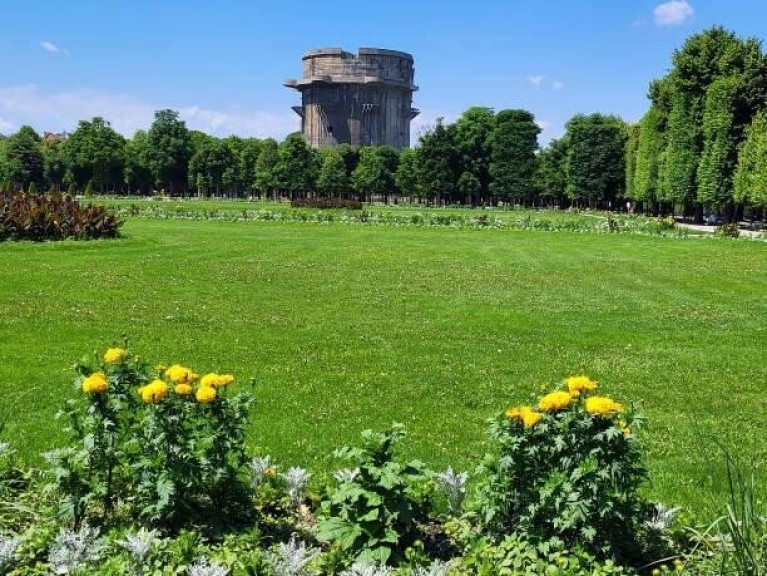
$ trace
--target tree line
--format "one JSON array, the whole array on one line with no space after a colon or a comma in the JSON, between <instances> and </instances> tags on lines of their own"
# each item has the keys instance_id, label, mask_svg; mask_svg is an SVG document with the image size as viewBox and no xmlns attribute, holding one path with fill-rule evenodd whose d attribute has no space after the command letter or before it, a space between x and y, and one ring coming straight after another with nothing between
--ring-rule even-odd
<instances>
[{"instance_id":1,"label":"tree line","mask_svg":"<svg viewBox=\"0 0 767 576\"><path fill-rule=\"evenodd\" d=\"M540 131L532 112L516 109L495 111L485 107L469 108L452 124L441 120L420 136L415 148L398 151L384 145L353 150L348 144L318 151L308 146L299 133L282 140L236 137L217 138L188 128L174 110L158 110L151 126L126 140L102 118L82 121L68 138L42 138L28 125L0 142L0 185L6 188L40 187L77 192L148 194L159 192L172 195L289 197L334 196L391 201L401 198L421 202L481 205L503 203L533 206L584 206L613 209L625 207L656 214L681 213L701 217L707 209L730 219L739 218L745 208L757 215L767 206L767 59L757 39L742 39L719 26L693 36L673 55L670 73L649 85L649 112L635 125L605 114L577 115L567 123L565 134L541 149L538 142Z\"/></svg>"}]
</instances>

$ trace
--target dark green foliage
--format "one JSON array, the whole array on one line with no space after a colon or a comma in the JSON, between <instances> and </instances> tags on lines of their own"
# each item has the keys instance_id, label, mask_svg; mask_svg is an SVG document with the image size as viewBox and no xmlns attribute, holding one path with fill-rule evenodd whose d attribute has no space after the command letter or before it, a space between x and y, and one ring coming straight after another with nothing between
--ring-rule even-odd
<instances>
[{"instance_id":1,"label":"dark green foliage","mask_svg":"<svg viewBox=\"0 0 767 576\"><path fill-rule=\"evenodd\" d=\"M559 205L565 200L567 183L566 164L568 145L566 139L557 139L551 141L546 148L542 150L538 156L538 176L537 183L539 198L548 205Z\"/></svg>"},{"instance_id":2,"label":"dark green foliage","mask_svg":"<svg viewBox=\"0 0 767 576\"><path fill-rule=\"evenodd\" d=\"M636 188L635 184L636 174L637 156L639 144L640 130L640 124L632 124L627 127L626 158L626 181L625 196L629 199L636 199Z\"/></svg>"},{"instance_id":3,"label":"dark green foliage","mask_svg":"<svg viewBox=\"0 0 767 576\"><path fill-rule=\"evenodd\" d=\"M155 112L155 119L147 134L147 155L155 182L159 187L168 189L172 195L184 189L187 179L189 161L193 152L190 134L184 122L179 119L178 112L166 109Z\"/></svg>"},{"instance_id":4,"label":"dark green foliage","mask_svg":"<svg viewBox=\"0 0 767 576\"><path fill-rule=\"evenodd\" d=\"M418 155L415 149L405 149L400 152L399 162L395 176L395 184L401 195L412 197L419 194L418 177Z\"/></svg>"},{"instance_id":5,"label":"dark green foliage","mask_svg":"<svg viewBox=\"0 0 767 576\"><path fill-rule=\"evenodd\" d=\"M693 111L691 97L679 93L675 98L668 120L666 135L667 143L661 168L660 197L664 202L687 203L693 201L695 197L696 175L698 160L698 151L696 147L695 130L693 123Z\"/></svg>"},{"instance_id":6,"label":"dark green foliage","mask_svg":"<svg viewBox=\"0 0 767 576\"><path fill-rule=\"evenodd\" d=\"M767 113L763 112L756 116L752 124L747 131L747 137L740 149L738 159L738 165L734 178L734 200L739 203L762 208L767 207Z\"/></svg>"},{"instance_id":7,"label":"dark green foliage","mask_svg":"<svg viewBox=\"0 0 767 576\"><path fill-rule=\"evenodd\" d=\"M438 202L443 198L450 199L456 191L459 174L459 152L455 144L454 125L446 126L440 117L434 128L422 135L417 149L417 165L418 187L425 195L435 198Z\"/></svg>"},{"instance_id":8,"label":"dark green foliage","mask_svg":"<svg viewBox=\"0 0 767 576\"><path fill-rule=\"evenodd\" d=\"M201 192L213 190L217 192L225 185L225 178L228 170L232 167L234 160L231 149L225 142L206 135L198 144L189 164L189 185L195 187Z\"/></svg>"},{"instance_id":9,"label":"dark green foliage","mask_svg":"<svg viewBox=\"0 0 767 576\"><path fill-rule=\"evenodd\" d=\"M154 180L149 153L148 136L147 131L139 130L134 134L133 138L127 141L125 147L125 181L130 192L138 192L142 194L150 194L154 185Z\"/></svg>"},{"instance_id":10,"label":"dark green foliage","mask_svg":"<svg viewBox=\"0 0 767 576\"><path fill-rule=\"evenodd\" d=\"M368 430L362 433L363 445L359 448L345 448L338 451L336 455L350 461L356 468L336 486L329 489L326 498L322 503L322 518L317 527L317 536L327 541L334 541L355 557L366 561L395 564L402 561L405 549L413 544L418 535L417 523L425 518L423 507L416 497L415 484L422 476L422 466L417 461L402 465L393 459L394 446L405 436L401 424L384 433L378 433Z\"/></svg>"},{"instance_id":11,"label":"dark green foliage","mask_svg":"<svg viewBox=\"0 0 767 576\"><path fill-rule=\"evenodd\" d=\"M69 238L80 239L112 238L118 235L122 221L103 206L83 206L71 197L34 195L30 193L20 193L0 195L0 240L60 240Z\"/></svg>"},{"instance_id":12,"label":"dark green foliage","mask_svg":"<svg viewBox=\"0 0 767 576\"><path fill-rule=\"evenodd\" d=\"M44 176L44 160L40 145L40 137L30 126L22 126L18 132L11 136L4 142L5 156L5 169L7 179L18 186L27 186L32 182L43 184Z\"/></svg>"},{"instance_id":13,"label":"dark green foliage","mask_svg":"<svg viewBox=\"0 0 767 576\"><path fill-rule=\"evenodd\" d=\"M568 156L566 165L568 181L567 196L576 203L595 206L609 204L622 197L625 185L625 151L626 131L624 123L616 117L593 114L589 116L575 116L567 125Z\"/></svg>"},{"instance_id":14,"label":"dark green foliage","mask_svg":"<svg viewBox=\"0 0 767 576\"><path fill-rule=\"evenodd\" d=\"M279 146L277 142L273 139L269 138L263 142L256 164L256 171L254 184L257 189L264 193L274 192L279 186L278 173L278 166L280 161Z\"/></svg>"},{"instance_id":15,"label":"dark green foliage","mask_svg":"<svg viewBox=\"0 0 767 576\"><path fill-rule=\"evenodd\" d=\"M490 173L491 151L491 136L496 124L495 114L491 108L479 107L472 107L465 111L455 123L454 137L459 156L459 166L460 176L458 188L470 203L477 203L479 198L488 196L491 179Z\"/></svg>"},{"instance_id":16,"label":"dark green foliage","mask_svg":"<svg viewBox=\"0 0 767 576\"><path fill-rule=\"evenodd\" d=\"M113 190L120 187L124 180L125 152L125 139L113 129L103 118L96 117L89 121L81 121L78 127L64 143L64 154L67 166L66 175L67 180L81 187L89 182L101 192Z\"/></svg>"},{"instance_id":17,"label":"dark green foliage","mask_svg":"<svg viewBox=\"0 0 767 576\"><path fill-rule=\"evenodd\" d=\"M291 134L279 147L279 162L276 168L277 180L279 187L293 195L301 196L315 190L317 178L319 173L319 161L318 154L305 141L301 134Z\"/></svg>"},{"instance_id":18,"label":"dark green foliage","mask_svg":"<svg viewBox=\"0 0 767 576\"><path fill-rule=\"evenodd\" d=\"M359 162L353 173L352 178L355 190L362 196L373 195L386 196L396 192L395 176L398 162L398 153L392 148L388 146L377 146L361 148Z\"/></svg>"},{"instance_id":19,"label":"dark green foliage","mask_svg":"<svg viewBox=\"0 0 767 576\"><path fill-rule=\"evenodd\" d=\"M290 206L298 208L340 209L355 210L361 210L363 206L360 200L334 197L318 197L314 198L293 199Z\"/></svg>"},{"instance_id":20,"label":"dark green foliage","mask_svg":"<svg viewBox=\"0 0 767 576\"><path fill-rule=\"evenodd\" d=\"M344 159L337 149L331 148L322 152L322 163L317 183L317 188L324 194L329 196L336 195L343 195L349 191L351 182L347 172L347 167Z\"/></svg>"},{"instance_id":21,"label":"dark green foliage","mask_svg":"<svg viewBox=\"0 0 767 576\"><path fill-rule=\"evenodd\" d=\"M537 137L541 130L535 122L534 116L526 110L502 110L495 116L495 125L489 138L490 156L489 172L492 179L490 189L494 198L513 203L529 202L534 199L536 166L535 154L538 147Z\"/></svg>"},{"instance_id":22,"label":"dark green foliage","mask_svg":"<svg viewBox=\"0 0 767 576\"><path fill-rule=\"evenodd\" d=\"M45 179L55 190L59 190L64 182L67 169L67 162L65 154L65 150L64 141L56 139L42 142L42 150L44 161L44 173Z\"/></svg>"},{"instance_id":23,"label":"dark green foliage","mask_svg":"<svg viewBox=\"0 0 767 576\"><path fill-rule=\"evenodd\" d=\"M738 143L734 122L734 110L740 97L741 83L736 77L724 77L715 81L708 90L703 124L704 144L697 175L698 187L698 201L703 204L726 208L733 202L733 177L737 160Z\"/></svg>"},{"instance_id":24,"label":"dark green foliage","mask_svg":"<svg viewBox=\"0 0 767 576\"><path fill-rule=\"evenodd\" d=\"M664 143L664 120L661 111L652 106L639 123L639 139L635 166L633 199L643 202L650 203L658 200L660 183L660 176Z\"/></svg>"}]
</instances>

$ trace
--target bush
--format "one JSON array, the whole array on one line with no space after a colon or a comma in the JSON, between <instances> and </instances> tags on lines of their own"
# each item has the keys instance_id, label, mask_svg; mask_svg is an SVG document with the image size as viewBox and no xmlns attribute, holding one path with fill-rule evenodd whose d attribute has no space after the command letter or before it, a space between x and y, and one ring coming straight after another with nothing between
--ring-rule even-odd
<instances>
[{"instance_id":1,"label":"bush","mask_svg":"<svg viewBox=\"0 0 767 576\"><path fill-rule=\"evenodd\" d=\"M740 231L738 223L732 223L728 224L724 224L720 226L715 229L715 236L719 237L736 238L740 237Z\"/></svg>"},{"instance_id":2,"label":"bush","mask_svg":"<svg viewBox=\"0 0 767 576\"><path fill-rule=\"evenodd\" d=\"M396 425L386 433L375 433L369 429L362 433L363 443L362 448L347 448L337 451L336 455L351 461L356 468L339 471L335 476L338 484L328 490L327 497L322 503L323 518L318 525L317 533L320 538L329 541L337 541L341 547L362 561L381 563L396 563L402 560L404 551L414 543L418 536L417 523L425 518L424 506L415 496L414 485L423 475L421 463L414 462L404 465L393 460L393 447L405 436L401 425Z\"/></svg>"},{"instance_id":3,"label":"bush","mask_svg":"<svg viewBox=\"0 0 767 576\"><path fill-rule=\"evenodd\" d=\"M122 221L104 207L96 206L83 206L69 196L54 195L48 196L19 192L0 196L0 240L27 240L40 241L47 240L112 238L118 236Z\"/></svg>"},{"instance_id":4,"label":"bush","mask_svg":"<svg viewBox=\"0 0 767 576\"><path fill-rule=\"evenodd\" d=\"M231 375L207 374L201 377L181 365L151 369L147 363L120 348L107 350L102 360L84 359L78 366L76 385L81 392L79 399L68 401L62 415L68 417L71 440L69 447L48 454L54 474L53 488L63 497L62 514L78 525L85 519L96 515L111 518L118 502L128 504L131 513L152 525L172 530L203 518L219 521L236 519L239 507L247 495L242 473L246 462L244 430L252 400L247 394L229 395L228 388L234 379Z\"/></svg>"},{"instance_id":5,"label":"bush","mask_svg":"<svg viewBox=\"0 0 767 576\"><path fill-rule=\"evenodd\" d=\"M362 203L354 199L346 199L336 197L332 198L314 197L316 198L295 199L291 202L291 206L295 208L309 208L332 209L339 209L358 210L362 209Z\"/></svg>"},{"instance_id":6,"label":"bush","mask_svg":"<svg viewBox=\"0 0 767 576\"><path fill-rule=\"evenodd\" d=\"M637 534L651 509L639 494L639 487L647 477L635 432L642 421L632 407L626 408L608 398L595 395L596 383L585 377L572 377L567 380L567 388L550 393L540 399L537 409L523 406L510 408L491 424L491 437L496 450L485 458L483 466L488 478L480 496L483 519L490 532L499 537L517 530L542 541L560 539L570 549L581 548L600 557L626 557L635 552Z\"/></svg>"}]
</instances>

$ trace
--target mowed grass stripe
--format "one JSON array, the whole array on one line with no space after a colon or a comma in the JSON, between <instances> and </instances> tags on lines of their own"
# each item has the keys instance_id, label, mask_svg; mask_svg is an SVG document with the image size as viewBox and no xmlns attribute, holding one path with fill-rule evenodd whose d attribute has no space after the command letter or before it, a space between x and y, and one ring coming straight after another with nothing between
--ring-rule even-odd
<instances>
[{"instance_id":1,"label":"mowed grass stripe","mask_svg":"<svg viewBox=\"0 0 767 576\"><path fill-rule=\"evenodd\" d=\"M485 418L573 373L583 371L603 382L605 390L623 400L639 400L650 421L647 442L654 497L703 508L707 458L714 456L709 437L715 436L749 459L765 461L767 417L762 409L767 373L767 261L762 243L579 234L441 229L133 220L124 226L125 238L114 241L0 245L0 383L6 391L3 406L10 414L7 436L29 461L64 439L52 415L72 391L70 365L86 351L107 346L127 333L133 350L159 362L183 361L199 370L215 369L235 372L243 385L251 375L258 383L259 404L252 423L251 444L287 463L330 469L332 448L356 440L359 430L402 421L411 433L404 450L434 466L472 467L485 449Z\"/></svg>"}]
</instances>

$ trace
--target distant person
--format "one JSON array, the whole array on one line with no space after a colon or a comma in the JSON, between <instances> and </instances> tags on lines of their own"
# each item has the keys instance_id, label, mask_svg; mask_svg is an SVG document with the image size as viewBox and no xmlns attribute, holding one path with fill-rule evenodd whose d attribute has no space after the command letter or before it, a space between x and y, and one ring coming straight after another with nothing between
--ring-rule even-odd
<instances>
[{"instance_id":1,"label":"distant person","mask_svg":"<svg viewBox=\"0 0 767 576\"><path fill-rule=\"evenodd\" d=\"M706 221L708 225L716 225L718 222L718 218L716 214L712 213L710 213Z\"/></svg>"}]
</instances>

